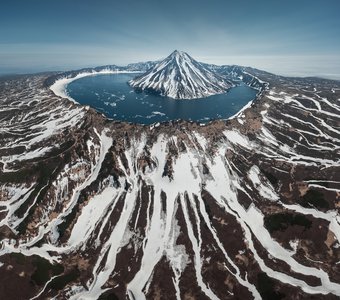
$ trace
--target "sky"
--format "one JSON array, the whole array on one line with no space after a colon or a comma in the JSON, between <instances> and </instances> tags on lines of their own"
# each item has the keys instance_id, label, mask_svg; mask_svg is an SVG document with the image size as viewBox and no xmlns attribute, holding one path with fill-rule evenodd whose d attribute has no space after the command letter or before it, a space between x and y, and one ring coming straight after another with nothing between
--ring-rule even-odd
<instances>
[{"instance_id":1,"label":"sky","mask_svg":"<svg viewBox=\"0 0 340 300\"><path fill-rule=\"evenodd\" d=\"M11 73L26 73L53 70L65 70L110 64L125 65L129 63L164 58L176 49L184 51L199 61L218 64L235 64L254 67L278 74L298 76L317 76L340 79L340 0L287 0L283 1L263 0L232 0L167 0L90 0L0 0L0 74Z\"/></svg>"}]
</instances>

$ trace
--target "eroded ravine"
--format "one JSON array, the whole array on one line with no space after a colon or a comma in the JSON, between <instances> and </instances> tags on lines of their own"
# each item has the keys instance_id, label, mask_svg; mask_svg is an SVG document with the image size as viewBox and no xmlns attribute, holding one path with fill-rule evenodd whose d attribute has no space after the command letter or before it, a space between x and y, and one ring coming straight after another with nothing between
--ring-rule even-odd
<instances>
[{"instance_id":1,"label":"eroded ravine","mask_svg":"<svg viewBox=\"0 0 340 300\"><path fill-rule=\"evenodd\" d=\"M260 95L258 100L232 120L214 122L204 125L181 121L148 126L108 121L96 112L55 96L44 84L45 75L13 78L1 81L0 117L1 127L0 152L1 156L0 191L0 275L22 285L20 292L9 284L4 291L4 297L15 294L19 297L92 299L115 294L118 298L143 299L167 298L171 299L191 297L199 299L258 299L262 297L295 297L307 300L311 295L332 299L340 296L340 279L337 264L340 260L339 240L340 146L340 84L334 81L284 78L254 70L248 70L245 74L269 83L269 89Z\"/></svg>"}]
</instances>

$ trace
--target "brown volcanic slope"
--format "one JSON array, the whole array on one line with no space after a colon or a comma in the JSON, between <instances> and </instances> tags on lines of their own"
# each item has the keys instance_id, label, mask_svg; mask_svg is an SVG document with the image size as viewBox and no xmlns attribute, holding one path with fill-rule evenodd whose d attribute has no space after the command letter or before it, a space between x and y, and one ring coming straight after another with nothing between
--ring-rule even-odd
<instances>
[{"instance_id":1,"label":"brown volcanic slope","mask_svg":"<svg viewBox=\"0 0 340 300\"><path fill-rule=\"evenodd\" d=\"M249 69L247 76L256 76L269 83L269 87L252 106L235 119L228 121L216 121L204 126L186 122L176 122L152 126L134 125L109 121L94 111L57 97L43 84L47 75L13 77L0 79L0 299L9 299L127 299L309 299L337 299L340 295L340 243L339 207L340 185L340 82L317 79L284 78Z\"/></svg>"}]
</instances>

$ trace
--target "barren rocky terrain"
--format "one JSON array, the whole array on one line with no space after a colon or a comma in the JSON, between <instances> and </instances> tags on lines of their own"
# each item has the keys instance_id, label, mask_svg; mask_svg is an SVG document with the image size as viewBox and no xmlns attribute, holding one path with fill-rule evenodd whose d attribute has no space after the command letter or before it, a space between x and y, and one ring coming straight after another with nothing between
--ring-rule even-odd
<instances>
[{"instance_id":1,"label":"barren rocky terrain","mask_svg":"<svg viewBox=\"0 0 340 300\"><path fill-rule=\"evenodd\" d=\"M215 121L205 125L183 121L156 124L149 126L111 121L95 111L55 95L49 87L61 74L43 74L0 78L0 299L308 299L339 299L340 292L340 82L313 78L286 78L249 68L208 66L223 74L239 75L245 83L259 89L258 99L233 119Z\"/></svg>"}]
</instances>

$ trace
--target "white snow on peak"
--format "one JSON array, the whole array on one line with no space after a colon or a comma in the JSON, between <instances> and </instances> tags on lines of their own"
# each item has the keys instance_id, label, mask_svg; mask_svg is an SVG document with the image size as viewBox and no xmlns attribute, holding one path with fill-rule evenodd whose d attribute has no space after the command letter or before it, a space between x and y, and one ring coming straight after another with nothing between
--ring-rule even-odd
<instances>
[{"instance_id":1,"label":"white snow on peak","mask_svg":"<svg viewBox=\"0 0 340 300\"><path fill-rule=\"evenodd\" d=\"M176 99L189 99L202 98L216 94L225 93L232 85L228 80L213 72L195 60L186 53L181 51L176 50L169 55L169 56L142 75L130 81L129 84L136 89L146 91L150 91L162 94L161 95Z\"/></svg>"}]
</instances>

